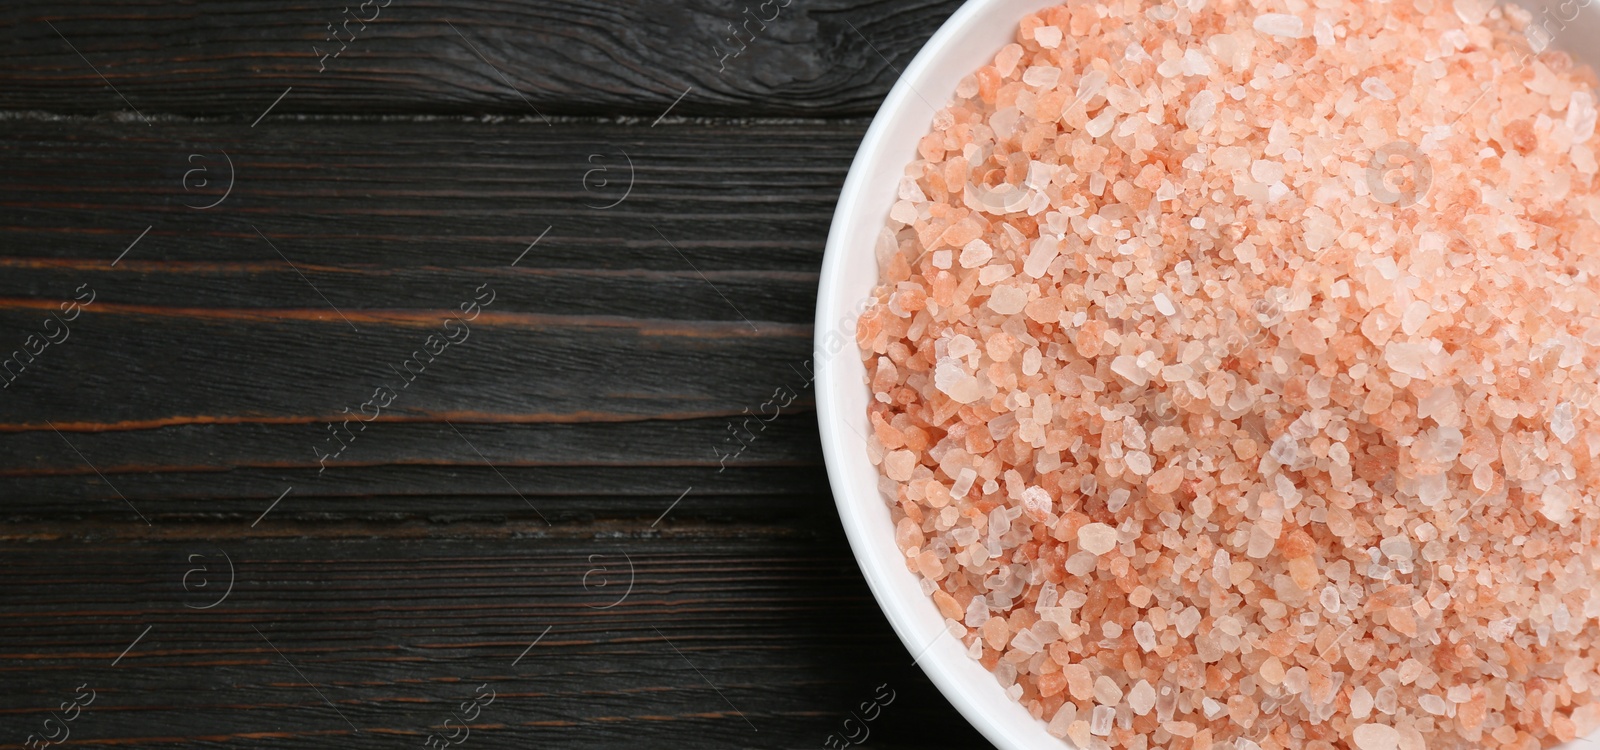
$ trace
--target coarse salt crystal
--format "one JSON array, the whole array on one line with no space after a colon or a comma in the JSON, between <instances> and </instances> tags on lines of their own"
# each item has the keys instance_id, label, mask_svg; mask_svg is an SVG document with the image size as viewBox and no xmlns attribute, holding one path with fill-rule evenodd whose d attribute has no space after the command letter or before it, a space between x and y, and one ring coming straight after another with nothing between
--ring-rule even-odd
<instances>
[{"instance_id":1,"label":"coarse salt crystal","mask_svg":"<svg viewBox=\"0 0 1600 750\"><path fill-rule=\"evenodd\" d=\"M1375 77L1367 77L1362 81L1361 86L1362 90L1380 101L1390 101L1395 98L1395 94L1382 80Z\"/></svg>"},{"instance_id":2,"label":"coarse salt crystal","mask_svg":"<svg viewBox=\"0 0 1600 750\"><path fill-rule=\"evenodd\" d=\"M1304 25L1301 19L1297 16L1279 13L1266 13L1257 16L1253 22L1253 27L1256 31L1273 36L1292 38L1301 38L1305 36Z\"/></svg>"},{"instance_id":3,"label":"coarse salt crystal","mask_svg":"<svg viewBox=\"0 0 1600 750\"><path fill-rule=\"evenodd\" d=\"M1038 27L1034 31L1034 39L1042 48L1049 49L1054 49L1058 47L1063 38L1063 34L1060 28L1053 26L1046 25Z\"/></svg>"},{"instance_id":4,"label":"coarse salt crystal","mask_svg":"<svg viewBox=\"0 0 1600 750\"><path fill-rule=\"evenodd\" d=\"M993 249L989 244L981 239L975 239L964 245L960 258L960 263L963 268L974 268L984 265L993 257Z\"/></svg>"},{"instance_id":5,"label":"coarse salt crystal","mask_svg":"<svg viewBox=\"0 0 1600 750\"><path fill-rule=\"evenodd\" d=\"M1061 71L1058 67L1046 66L1033 66L1025 70L1022 79L1025 84L1031 87L1041 89L1049 89L1055 87L1061 76Z\"/></svg>"},{"instance_id":6,"label":"coarse salt crystal","mask_svg":"<svg viewBox=\"0 0 1600 750\"><path fill-rule=\"evenodd\" d=\"M1103 555L1111 551L1116 545L1116 530L1107 524L1097 522L1086 524L1077 531L1077 539L1081 549L1095 556Z\"/></svg>"},{"instance_id":7,"label":"coarse salt crystal","mask_svg":"<svg viewBox=\"0 0 1600 750\"><path fill-rule=\"evenodd\" d=\"M1176 308L1166 294L1157 292L1153 298L1154 305L1161 314L1169 316L1176 314Z\"/></svg>"},{"instance_id":8,"label":"coarse salt crystal","mask_svg":"<svg viewBox=\"0 0 1600 750\"><path fill-rule=\"evenodd\" d=\"M1366 723L1355 727L1351 736L1351 740L1359 750L1399 750L1400 733L1392 727L1386 725L1373 723Z\"/></svg>"},{"instance_id":9,"label":"coarse salt crystal","mask_svg":"<svg viewBox=\"0 0 1600 750\"><path fill-rule=\"evenodd\" d=\"M988 305L993 311L1002 315L1013 315L1021 312L1027 304L1028 294L1017 286L1003 285L995 287L991 293Z\"/></svg>"}]
</instances>

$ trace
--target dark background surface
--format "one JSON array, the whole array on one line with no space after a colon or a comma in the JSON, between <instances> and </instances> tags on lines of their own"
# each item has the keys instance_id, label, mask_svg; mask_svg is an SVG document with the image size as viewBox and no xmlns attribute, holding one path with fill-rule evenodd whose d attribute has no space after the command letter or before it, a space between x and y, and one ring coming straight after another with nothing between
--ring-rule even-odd
<instances>
[{"instance_id":1,"label":"dark background surface","mask_svg":"<svg viewBox=\"0 0 1600 750\"><path fill-rule=\"evenodd\" d=\"M0 397L0 747L49 736L83 747L420 747L442 730L469 747L821 747L848 731L879 747L973 747L984 743L932 688L877 610L844 541L823 471L808 377L816 276L837 194L866 123L901 69L958 2L891 0L649 3L636 0L355 4L203 0L196 2L7 3L0 23L0 355L37 350ZM800 395L740 451L729 430L783 387ZM446 332L458 338L403 390L393 368ZM398 391L373 421L330 433L386 383ZM485 285L495 296L466 330L443 323ZM885 684L896 697L870 718L862 714ZM62 301L94 296L62 329ZM466 712L471 734L444 722ZM484 684L495 700L471 709Z\"/></svg>"}]
</instances>

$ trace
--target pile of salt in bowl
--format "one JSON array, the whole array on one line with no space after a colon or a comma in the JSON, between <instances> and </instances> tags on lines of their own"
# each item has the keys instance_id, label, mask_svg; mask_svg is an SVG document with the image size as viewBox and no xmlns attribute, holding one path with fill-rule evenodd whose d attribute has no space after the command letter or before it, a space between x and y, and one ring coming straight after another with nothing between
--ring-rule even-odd
<instances>
[{"instance_id":1,"label":"pile of salt in bowl","mask_svg":"<svg viewBox=\"0 0 1600 750\"><path fill-rule=\"evenodd\" d=\"M872 392L870 450L897 525L897 543L950 628L1018 703L1080 749L1391 750L1549 747L1600 727L1597 621L1600 611L1595 402L1600 329L1594 75L1551 49L1527 12L1476 1L1130 0L1072 3L1024 17L1014 41L960 85L916 150L877 248L881 282L857 332Z\"/></svg>"}]
</instances>

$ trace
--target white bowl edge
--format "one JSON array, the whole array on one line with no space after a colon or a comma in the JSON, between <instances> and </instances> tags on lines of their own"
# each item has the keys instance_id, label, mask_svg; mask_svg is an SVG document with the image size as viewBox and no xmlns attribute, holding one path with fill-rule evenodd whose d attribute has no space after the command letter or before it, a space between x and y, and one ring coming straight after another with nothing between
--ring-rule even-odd
<instances>
[{"instance_id":1,"label":"white bowl edge","mask_svg":"<svg viewBox=\"0 0 1600 750\"><path fill-rule=\"evenodd\" d=\"M854 342L855 320L879 278L873 246L886 223L900 175L915 157L916 143L931 130L933 113L951 100L958 81L991 61L1000 48L1014 39L1019 20L1029 12L1059 4L1059 0L969 0L939 29L901 74L870 126L850 168L831 227L820 278L814 354L818 419L830 483L853 552L879 605L912 656L953 706L990 741L1001 748L1060 748L1069 746L1046 733L1044 724L1006 696L993 674L967 656L961 643L946 633L943 619L896 547L890 513L877 490L878 470L868 459L864 435L868 429L866 371Z\"/></svg>"}]
</instances>

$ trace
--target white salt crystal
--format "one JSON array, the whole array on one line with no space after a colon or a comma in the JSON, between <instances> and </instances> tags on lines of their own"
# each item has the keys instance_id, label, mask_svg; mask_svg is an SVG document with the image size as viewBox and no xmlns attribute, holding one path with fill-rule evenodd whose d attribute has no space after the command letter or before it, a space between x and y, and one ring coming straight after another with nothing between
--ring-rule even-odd
<instances>
[{"instance_id":1,"label":"white salt crystal","mask_svg":"<svg viewBox=\"0 0 1600 750\"><path fill-rule=\"evenodd\" d=\"M1571 495L1562 485L1551 485L1545 488L1541 498L1542 506L1540 512L1551 521L1558 523L1565 523L1573 518L1570 511L1571 501Z\"/></svg>"},{"instance_id":2,"label":"white salt crystal","mask_svg":"<svg viewBox=\"0 0 1600 750\"><path fill-rule=\"evenodd\" d=\"M1569 99L1566 118L1566 125L1573 133L1574 143L1584 143L1592 137L1596 126L1597 112L1595 98L1589 91L1579 90L1572 93Z\"/></svg>"},{"instance_id":3,"label":"white salt crystal","mask_svg":"<svg viewBox=\"0 0 1600 750\"><path fill-rule=\"evenodd\" d=\"M1437 695L1429 693L1419 697L1418 703L1421 708L1429 713L1437 716L1441 716L1445 714L1447 709L1444 699Z\"/></svg>"},{"instance_id":4,"label":"white salt crystal","mask_svg":"<svg viewBox=\"0 0 1600 750\"><path fill-rule=\"evenodd\" d=\"M1448 478L1442 473L1417 477L1416 483L1416 494L1420 502L1427 507L1434 507L1445 500L1450 496Z\"/></svg>"},{"instance_id":5,"label":"white salt crystal","mask_svg":"<svg viewBox=\"0 0 1600 750\"><path fill-rule=\"evenodd\" d=\"M953 259L953 252L949 249L942 249L934 252L931 259L933 267L941 269L947 269L951 268Z\"/></svg>"},{"instance_id":6,"label":"white salt crystal","mask_svg":"<svg viewBox=\"0 0 1600 750\"><path fill-rule=\"evenodd\" d=\"M1030 629L1024 628L1018 632L1011 642L1011 646L1027 654L1033 654L1038 653L1043 650L1043 646L1038 639Z\"/></svg>"},{"instance_id":7,"label":"white salt crystal","mask_svg":"<svg viewBox=\"0 0 1600 750\"><path fill-rule=\"evenodd\" d=\"M1115 707L1104 705L1097 705L1091 715L1090 730L1091 734L1102 737L1109 735L1115 715Z\"/></svg>"},{"instance_id":8,"label":"white salt crystal","mask_svg":"<svg viewBox=\"0 0 1600 750\"><path fill-rule=\"evenodd\" d=\"M1038 27L1034 31L1034 39L1042 48L1049 49L1057 48L1062 40L1063 34L1059 27L1046 25Z\"/></svg>"},{"instance_id":9,"label":"white salt crystal","mask_svg":"<svg viewBox=\"0 0 1600 750\"><path fill-rule=\"evenodd\" d=\"M993 250L991 246L981 239L974 239L963 248L960 258L960 262L963 268L973 268L981 266L989 261L993 255Z\"/></svg>"},{"instance_id":10,"label":"white salt crystal","mask_svg":"<svg viewBox=\"0 0 1600 750\"><path fill-rule=\"evenodd\" d=\"M1128 355L1119 355L1112 360L1111 367L1112 372L1132 384L1141 387L1148 383L1150 374L1137 365L1135 357Z\"/></svg>"},{"instance_id":11,"label":"white salt crystal","mask_svg":"<svg viewBox=\"0 0 1600 750\"><path fill-rule=\"evenodd\" d=\"M1153 301L1158 311L1164 315L1170 316L1176 314L1176 308L1165 293L1158 292L1153 296Z\"/></svg>"},{"instance_id":12,"label":"white salt crystal","mask_svg":"<svg viewBox=\"0 0 1600 750\"><path fill-rule=\"evenodd\" d=\"M1115 122L1116 111L1108 106L1097 116L1085 124L1085 132L1090 136L1096 138L1103 136L1111 130Z\"/></svg>"},{"instance_id":13,"label":"white salt crystal","mask_svg":"<svg viewBox=\"0 0 1600 750\"><path fill-rule=\"evenodd\" d=\"M980 628L990 617L990 611L984 596L974 596L970 601L964 616L964 624L970 628Z\"/></svg>"},{"instance_id":14,"label":"white salt crystal","mask_svg":"<svg viewBox=\"0 0 1600 750\"><path fill-rule=\"evenodd\" d=\"M1274 461L1285 466L1292 465L1298 457L1299 449L1298 443L1288 434L1284 434L1275 439L1267 453Z\"/></svg>"},{"instance_id":15,"label":"white salt crystal","mask_svg":"<svg viewBox=\"0 0 1600 750\"><path fill-rule=\"evenodd\" d=\"M1329 46L1335 43L1335 36L1334 29L1331 23L1325 19L1318 19L1313 26L1313 34L1319 46Z\"/></svg>"},{"instance_id":16,"label":"white salt crystal","mask_svg":"<svg viewBox=\"0 0 1600 750\"><path fill-rule=\"evenodd\" d=\"M1364 719L1369 715L1373 707L1373 697L1370 691L1364 686L1358 686L1352 693L1350 700L1350 708L1352 716L1357 719Z\"/></svg>"},{"instance_id":17,"label":"white salt crystal","mask_svg":"<svg viewBox=\"0 0 1600 750\"><path fill-rule=\"evenodd\" d=\"M1033 278L1039 278L1045 275L1050 265L1059 255L1060 245L1059 240L1053 237L1045 236L1035 240L1023 267L1024 273Z\"/></svg>"},{"instance_id":18,"label":"white salt crystal","mask_svg":"<svg viewBox=\"0 0 1600 750\"><path fill-rule=\"evenodd\" d=\"M1128 703L1134 714L1141 716L1147 715L1154 707L1156 699L1156 692L1147 680L1140 679L1128 693Z\"/></svg>"},{"instance_id":19,"label":"white salt crystal","mask_svg":"<svg viewBox=\"0 0 1600 750\"><path fill-rule=\"evenodd\" d=\"M1085 551L1097 556L1110 552L1116 545L1116 532L1114 528L1104 523L1097 522L1088 524L1079 529L1077 537L1080 548Z\"/></svg>"},{"instance_id":20,"label":"white salt crystal","mask_svg":"<svg viewBox=\"0 0 1600 750\"><path fill-rule=\"evenodd\" d=\"M993 311L1002 315L1013 315L1021 312L1026 306L1028 299L1027 293L1018 287L1010 285L996 286L992 291L987 304Z\"/></svg>"},{"instance_id":21,"label":"white salt crystal","mask_svg":"<svg viewBox=\"0 0 1600 750\"><path fill-rule=\"evenodd\" d=\"M1356 726L1352 733L1352 742L1360 750L1398 750L1400 738L1400 733L1392 727L1385 725L1373 723L1367 723Z\"/></svg>"},{"instance_id":22,"label":"white salt crystal","mask_svg":"<svg viewBox=\"0 0 1600 750\"><path fill-rule=\"evenodd\" d=\"M1120 703L1123 696L1123 692L1116 682L1108 676L1102 675L1095 679L1093 690L1095 700L1103 705L1113 707ZM1120 637L1120 631L1114 635L1108 631L1105 636L1112 638ZM1117 625L1111 621L1107 621L1104 625L1111 626Z\"/></svg>"},{"instance_id":23,"label":"white salt crystal","mask_svg":"<svg viewBox=\"0 0 1600 750\"><path fill-rule=\"evenodd\" d=\"M1051 89L1055 87L1061 77L1061 68L1046 66L1031 66L1024 71L1022 78L1023 82L1028 86L1040 89Z\"/></svg>"},{"instance_id":24,"label":"white salt crystal","mask_svg":"<svg viewBox=\"0 0 1600 750\"><path fill-rule=\"evenodd\" d=\"M1407 335L1411 335L1418 331L1427 320L1431 312L1429 304L1421 300L1413 300L1406 308L1401 319L1401 329Z\"/></svg>"},{"instance_id":25,"label":"white salt crystal","mask_svg":"<svg viewBox=\"0 0 1600 750\"><path fill-rule=\"evenodd\" d=\"M1185 72L1190 75L1209 76L1216 71L1209 61L1199 49L1191 48L1184 52L1183 63Z\"/></svg>"},{"instance_id":26,"label":"white salt crystal","mask_svg":"<svg viewBox=\"0 0 1600 750\"><path fill-rule=\"evenodd\" d=\"M1105 72L1097 69L1084 74L1080 80L1075 100L1078 102L1087 103L1104 90L1108 82L1108 77Z\"/></svg>"},{"instance_id":27,"label":"white salt crystal","mask_svg":"<svg viewBox=\"0 0 1600 750\"><path fill-rule=\"evenodd\" d=\"M964 467L958 473L955 482L952 486L950 491L953 498L961 498L967 495L977 476L975 471L971 468Z\"/></svg>"},{"instance_id":28,"label":"white salt crystal","mask_svg":"<svg viewBox=\"0 0 1600 750\"><path fill-rule=\"evenodd\" d=\"M1153 627L1147 622L1142 620L1135 623L1131 629L1136 641L1144 652L1149 652L1155 650L1157 642ZM1153 689L1150 694L1151 705L1153 706L1154 694ZM1149 685L1141 680L1141 684ZM1139 712L1141 716L1145 712Z\"/></svg>"},{"instance_id":29,"label":"white salt crystal","mask_svg":"<svg viewBox=\"0 0 1600 750\"><path fill-rule=\"evenodd\" d=\"M902 177L898 186L898 198L914 202L922 202L927 200L916 180L909 176Z\"/></svg>"},{"instance_id":30,"label":"white salt crystal","mask_svg":"<svg viewBox=\"0 0 1600 750\"><path fill-rule=\"evenodd\" d=\"M1048 491L1040 487L1034 486L1022 490L1022 502L1029 511L1041 514L1048 514L1052 511L1053 501Z\"/></svg>"},{"instance_id":31,"label":"white salt crystal","mask_svg":"<svg viewBox=\"0 0 1600 750\"><path fill-rule=\"evenodd\" d=\"M1497 0L1453 0L1453 9L1460 20L1468 26L1477 25L1481 23L1495 4Z\"/></svg>"},{"instance_id":32,"label":"white salt crystal","mask_svg":"<svg viewBox=\"0 0 1600 750\"><path fill-rule=\"evenodd\" d=\"M1203 90L1195 94L1185 115L1185 123L1191 130L1200 130L1211 121L1215 114L1218 101L1216 94L1208 90Z\"/></svg>"},{"instance_id":33,"label":"white salt crystal","mask_svg":"<svg viewBox=\"0 0 1600 750\"><path fill-rule=\"evenodd\" d=\"M1562 402L1554 408L1550 421L1551 434L1563 444L1569 443L1576 434L1576 429L1573 419L1573 408L1571 403Z\"/></svg>"},{"instance_id":34,"label":"white salt crystal","mask_svg":"<svg viewBox=\"0 0 1600 750\"><path fill-rule=\"evenodd\" d=\"M1394 92L1380 79L1369 76L1362 81L1361 86L1362 90L1381 101L1392 101L1395 97Z\"/></svg>"},{"instance_id":35,"label":"white salt crystal","mask_svg":"<svg viewBox=\"0 0 1600 750\"><path fill-rule=\"evenodd\" d=\"M1255 182L1266 183L1272 183L1282 181L1286 175L1286 171L1282 163L1270 160L1254 160L1251 166L1250 173Z\"/></svg>"},{"instance_id":36,"label":"white salt crystal","mask_svg":"<svg viewBox=\"0 0 1600 750\"><path fill-rule=\"evenodd\" d=\"M957 359L946 357L938 360L935 372L935 387L957 402L965 404L975 401L982 396L983 389L981 383L964 369Z\"/></svg>"},{"instance_id":37,"label":"white salt crystal","mask_svg":"<svg viewBox=\"0 0 1600 750\"><path fill-rule=\"evenodd\" d=\"M1202 616L1198 609L1191 605L1177 614L1173 621L1177 634L1181 637L1186 638L1193 634L1201 621Z\"/></svg>"},{"instance_id":38,"label":"white salt crystal","mask_svg":"<svg viewBox=\"0 0 1600 750\"><path fill-rule=\"evenodd\" d=\"M1266 13L1258 16L1254 19L1253 28L1261 33L1273 36L1292 38L1303 38L1305 34L1304 25L1301 19L1294 15L1278 13Z\"/></svg>"},{"instance_id":39,"label":"white salt crystal","mask_svg":"<svg viewBox=\"0 0 1600 750\"><path fill-rule=\"evenodd\" d=\"M1025 182L1028 187L1037 190L1042 190L1046 188L1057 172L1058 166L1035 160L1030 162L1028 175ZM1006 228L1013 228L1007 223Z\"/></svg>"},{"instance_id":40,"label":"white salt crystal","mask_svg":"<svg viewBox=\"0 0 1600 750\"><path fill-rule=\"evenodd\" d=\"M1330 614L1337 614L1340 610L1340 597L1337 589L1332 586L1326 586L1319 595L1319 602L1326 611Z\"/></svg>"},{"instance_id":41,"label":"white salt crystal","mask_svg":"<svg viewBox=\"0 0 1600 750\"><path fill-rule=\"evenodd\" d=\"M977 344L972 338L964 334L956 334L949 339L946 348L946 352L949 356L957 358L963 358L977 350Z\"/></svg>"},{"instance_id":42,"label":"white salt crystal","mask_svg":"<svg viewBox=\"0 0 1600 750\"><path fill-rule=\"evenodd\" d=\"M1424 362L1430 355L1426 346L1419 343L1414 343L1391 341L1385 348L1385 361L1391 369L1414 378L1424 378L1429 374Z\"/></svg>"}]
</instances>

